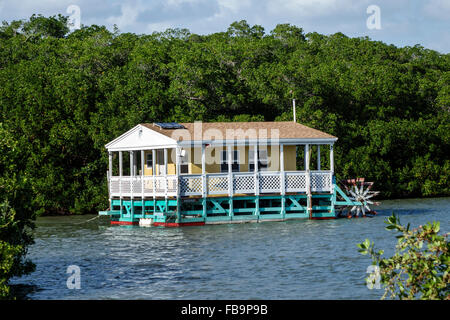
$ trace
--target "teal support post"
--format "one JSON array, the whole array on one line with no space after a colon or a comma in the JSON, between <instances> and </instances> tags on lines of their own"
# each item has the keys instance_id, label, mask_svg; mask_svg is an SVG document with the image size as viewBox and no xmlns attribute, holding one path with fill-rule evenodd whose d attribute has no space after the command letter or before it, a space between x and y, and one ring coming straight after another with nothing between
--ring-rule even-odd
<instances>
[{"instance_id":1,"label":"teal support post","mask_svg":"<svg viewBox=\"0 0 450 320\"><path fill-rule=\"evenodd\" d=\"M308 218L312 218L312 197L309 193L309 195L307 195L307 205L306 210L308 217Z\"/></svg>"},{"instance_id":2,"label":"teal support post","mask_svg":"<svg viewBox=\"0 0 450 320\"><path fill-rule=\"evenodd\" d=\"M176 217L176 221L177 223L181 223L181 202L180 197L177 197L176 202L177 203L176 210L177 210Z\"/></svg>"},{"instance_id":3,"label":"teal support post","mask_svg":"<svg viewBox=\"0 0 450 320\"><path fill-rule=\"evenodd\" d=\"M331 208L330 213L334 216L336 216L335 205L337 197L336 196L336 187L335 189L336 179L334 175L332 177L332 189L331 204Z\"/></svg>"},{"instance_id":4,"label":"teal support post","mask_svg":"<svg viewBox=\"0 0 450 320\"><path fill-rule=\"evenodd\" d=\"M230 197L229 200L229 211L228 215L229 215L231 220L232 220L234 216L233 205L233 197Z\"/></svg>"},{"instance_id":5,"label":"teal support post","mask_svg":"<svg viewBox=\"0 0 450 320\"><path fill-rule=\"evenodd\" d=\"M281 213L282 219L285 219L286 211L285 205L286 203L286 198L283 194L281 197Z\"/></svg>"},{"instance_id":6,"label":"teal support post","mask_svg":"<svg viewBox=\"0 0 450 320\"><path fill-rule=\"evenodd\" d=\"M202 215L205 220L207 216L207 199L208 198L204 197L202 199Z\"/></svg>"},{"instance_id":7,"label":"teal support post","mask_svg":"<svg viewBox=\"0 0 450 320\"><path fill-rule=\"evenodd\" d=\"M259 200L259 196L255 196L255 214L258 219L259 219L260 213Z\"/></svg>"},{"instance_id":8,"label":"teal support post","mask_svg":"<svg viewBox=\"0 0 450 320\"><path fill-rule=\"evenodd\" d=\"M142 199L142 215L141 213L142 218L145 218L145 201L143 196Z\"/></svg>"}]
</instances>

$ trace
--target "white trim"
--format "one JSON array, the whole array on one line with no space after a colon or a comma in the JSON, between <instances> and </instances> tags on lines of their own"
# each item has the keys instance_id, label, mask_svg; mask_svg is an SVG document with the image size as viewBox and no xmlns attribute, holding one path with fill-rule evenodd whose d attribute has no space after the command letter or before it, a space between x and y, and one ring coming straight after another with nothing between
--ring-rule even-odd
<instances>
[{"instance_id":1,"label":"white trim","mask_svg":"<svg viewBox=\"0 0 450 320\"><path fill-rule=\"evenodd\" d=\"M179 141L178 144L180 146L200 147L202 143L204 144L208 144L212 146L222 146L227 145L242 146L246 146L253 145L259 142L263 140L265 145L277 145L281 144L288 145L301 145L310 144L317 145L319 144L324 145L328 145L336 142L339 138L324 138L312 139L314 138L306 139L271 139L270 138L257 140L254 139L250 140L211 140Z\"/></svg>"},{"instance_id":2,"label":"white trim","mask_svg":"<svg viewBox=\"0 0 450 320\"><path fill-rule=\"evenodd\" d=\"M121 151L144 150L148 150L166 148L174 148L178 146L177 141L154 130L148 128L139 124L105 145L105 147L110 151ZM139 130L146 131L148 135L150 133L156 137L148 141L143 141L142 145L132 146L115 146L125 139Z\"/></svg>"},{"instance_id":3,"label":"white trim","mask_svg":"<svg viewBox=\"0 0 450 320\"><path fill-rule=\"evenodd\" d=\"M269 160L268 149L266 148L258 148L258 156L257 154L258 162L258 171L269 171ZM248 170L249 172L253 172L255 170L255 166L253 170L250 170L250 165L254 165L255 158L256 158L254 153L255 149L249 148L248 149ZM261 162L265 162L266 167L264 168L260 168L259 165ZM263 152L265 153L266 157L260 157ZM252 155L249 154L252 153Z\"/></svg>"}]
</instances>

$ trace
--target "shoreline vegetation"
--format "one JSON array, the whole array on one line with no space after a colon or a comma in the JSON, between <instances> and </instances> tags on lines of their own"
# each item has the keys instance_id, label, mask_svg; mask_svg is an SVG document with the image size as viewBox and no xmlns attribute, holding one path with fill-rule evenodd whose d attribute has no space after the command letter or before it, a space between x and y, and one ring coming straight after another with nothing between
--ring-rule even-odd
<instances>
[{"instance_id":1,"label":"shoreline vegetation","mask_svg":"<svg viewBox=\"0 0 450 320\"><path fill-rule=\"evenodd\" d=\"M361 177L375 182L374 189L381 191L380 199L450 196L450 114L450 54L443 54L419 46L400 48L367 38L350 38L339 32L331 35L304 32L300 27L282 23L267 33L260 25L249 26L246 21L233 22L226 31L204 35L194 34L185 29L169 29L164 32L140 35L107 30L104 26L91 25L72 32L67 28L67 17L34 15L28 20L4 22L0 30L0 201L7 199L13 205L21 201L17 195L27 199L24 206L35 215L87 214L108 208L106 177L108 158L104 144L137 124L145 122L292 121L292 98L296 98L298 122L339 137L335 150L335 166L338 180Z\"/></svg>"}]
</instances>

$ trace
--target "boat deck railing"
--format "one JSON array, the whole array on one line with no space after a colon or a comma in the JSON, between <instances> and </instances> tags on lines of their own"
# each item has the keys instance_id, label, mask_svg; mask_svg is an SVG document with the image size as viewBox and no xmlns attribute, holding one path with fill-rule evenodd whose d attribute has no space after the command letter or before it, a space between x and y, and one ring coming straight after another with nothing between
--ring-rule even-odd
<instances>
[{"instance_id":1,"label":"boat deck railing","mask_svg":"<svg viewBox=\"0 0 450 320\"><path fill-rule=\"evenodd\" d=\"M307 193L308 189L312 192L325 193L332 192L332 172L321 170L319 171L286 171L282 172L270 171L248 172L217 173L199 174L183 174L178 177L176 175L156 176L113 176L109 178L109 187L110 197L144 197L142 198L154 197L199 196L204 197L212 195L218 195L231 196L237 194L247 194L251 195L268 194Z\"/></svg>"}]
</instances>

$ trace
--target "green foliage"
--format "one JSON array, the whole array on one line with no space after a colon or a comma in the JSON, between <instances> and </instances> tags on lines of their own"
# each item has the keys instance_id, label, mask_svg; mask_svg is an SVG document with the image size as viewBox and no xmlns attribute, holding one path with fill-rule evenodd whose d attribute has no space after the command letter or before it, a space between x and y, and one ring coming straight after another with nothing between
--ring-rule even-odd
<instances>
[{"instance_id":1,"label":"green foliage","mask_svg":"<svg viewBox=\"0 0 450 320\"><path fill-rule=\"evenodd\" d=\"M280 24L267 34L261 26L251 26L245 21L233 22L227 31L206 35L195 35L184 29L169 29L165 32L143 35L107 31L106 27L93 25L68 33L66 17L33 15L28 21L12 21L0 27L0 118L2 131L14 144L14 152L6 156L0 153L0 178L9 182L0 185L18 185L29 190L29 205L37 214L90 213L102 210L108 205L105 174L108 162L104 145L138 123L163 121L267 121L292 119L291 98L297 98L297 121L337 136L339 140L335 151L337 178L363 177L374 181L385 197L450 195L448 153L450 141L449 103L450 99L450 56L417 46L401 48L363 38L351 38L339 33L328 36L313 33L305 34L301 28L287 24Z\"/></svg>"},{"instance_id":2,"label":"green foliage","mask_svg":"<svg viewBox=\"0 0 450 320\"><path fill-rule=\"evenodd\" d=\"M8 281L11 277L20 276L34 271L35 266L30 260L26 259L28 246L34 243L31 232L34 227L34 222L36 207L33 207L33 193L27 174L22 166L23 160L21 156L20 144L9 131L5 129L2 123L0 123L0 232L0 298L11 298L9 294Z\"/></svg>"},{"instance_id":3,"label":"green foliage","mask_svg":"<svg viewBox=\"0 0 450 320\"><path fill-rule=\"evenodd\" d=\"M8 281L11 276L14 272L13 268L15 264L16 258L22 254L23 248L21 245L13 245L3 239L8 238L7 230L11 228L17 228L16 222L14 221L15 211L10 208L7 202L2 203L0 206L0 299L10 298L10 291L8 285Z\"/></svg>"},{"instance_id":4,"label":"green foliage","mask_svg":"<svg viewBox=\"0 0 450 320\"><path fill-rule=\"evenodd\" d=\"M448 234L440 235L440 222L433 222L410 230L410 223L406 227L401 224L399 218L394 214L385 221L387 230L393 230L399 233L395 253L391 258L382 258L383 250L376 251L372 242L368 239L358 245L360 254L370 255L374 265L379 267L380 282L386 287L383 299L390 294L390 298L409 299L427 299L450 300L450 245L447 238ZM369 276L368 280L374 282L375 278Z\"/></svg>"}]
</instances>

